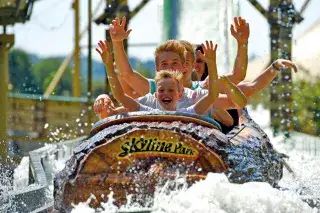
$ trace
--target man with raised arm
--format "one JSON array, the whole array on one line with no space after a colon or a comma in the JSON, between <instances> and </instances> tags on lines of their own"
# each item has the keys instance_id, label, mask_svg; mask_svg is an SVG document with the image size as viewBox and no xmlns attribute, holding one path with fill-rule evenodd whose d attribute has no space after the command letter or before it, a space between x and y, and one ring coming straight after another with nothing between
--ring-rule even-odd
<instances>
[{"instance_id":1,"label":"man with raised arm","mask_svg":"<svg viewBox=\"0 0 320 213\"><path fill-rule=\"evenodd\" d=\"M133 70L126 55L123 44L123 40L128 38L129 35L132 30L126 30L126 18L122 17L122 23L117 16L112 22L110 29L110 35L113 44L115 61L117 65L120 74L135 91L142 95L149 93L154 93L155 83L153 79L148 79ZM232 83L237 84L245 78L248 59L247 54L247 49L249 33L249 25L243 18L234 18L235 25L231 25L231 34L234 36L238 43L238 50L233 71L225 76L228 77ZM191 82L191 75L194 62L194 57L192 57L193 51L187 51L187 61L185 58L181 60L181 56L177 55L174 51L170 51L170 48L167 48L166 51L161 52L156 50L155 57L156 70L167 69L178 70L184 73L183 80L184 87L195 89L199 88L200 84L196 82ZM220 87L220 92L223 93L223 87ZM186 62L190 64L190 66L184 67L186 66Z\"/></svg>"},{"instance_id":2,"label":"man with raised arm","mask_svg":"<svg viewBox=\"0 0 320 213\"><path fill-rule=\"evenodd\" d=\"M131 67L123 47L123 40L127 38L131 31L132 30L125 31L126 18L124 17L121 24L119 18L113 20L110 30L110 35L112 39L115 58L121 77L125 79L131 87L135 89L140 95L148 92L155 93L155 83L153 79L147 79L138 73L133 71ZM185 80L191 78L185 78L192 71L184 69L185 59L185 50L183 45L179 44L179 42L171 40L164 43L158 46L155 52L156 69L167 69L184 71L184 82L188 84ZM234 89L238 94L237 95L229 94L230 95L220 99L216 106L222 109L244 107L246 102L238 90ZM188 106L194 104L198 100L205 95L207 91L198 90L194 92L183 88L184 93L182 99L179 103L183 106ZM140 103L152 105L152 101L155 105L154 97L150 96L139 99ZM224 81L220 87L220 91L224 93L225 89L223 85L232 86L229 81ZM228 100L228 97L237 97L239 100ZM232 104L233 101L238 104Z\"/></svg>"},{"instance_id":3,"label":"man with raised arm","mask_svg":"<svg viewBox=\"0 0 320 213\"><path fill-rule=\"evenodd\" d=\"M218 99L214 102L213 107L222 109L237 108L243 108L247 102L246 98L243 94L235 85L230 82L228 78L222 78L224 79L220 82L224 91L228 95L219 95ZM196 89L198 90L193 91L187 88L184 88L182 84L181 85L182 96L178 102L178 108L186 108L194 104L204 96L208 93L208 90ZM173 40L169 40L157 48L156 53L164 51L168 49L172 50L177 57L173 61L179 58L183 57L185 53L185 48L181 45L179 41ZM141 104L148 106L152 108L159 108L159 106L156 97L150 93L136 100ZM101 108L106 107L105 105L95 104L95 110L98 115L100 111L101 113ZM98 103L102 100L98 100L94 103ZM101 49L101 40L99 43ZM206 41L207 46L210 44ZM204 50L207 48L203 45ZM197 53L201 55L201 51ZM104 58L101 60L105 62ZM200 95L198 94L203 93Z\"/></svg>"},{"instance_id":4,"label":"man with raised arm","mask_svg":"<svg viewBox=\"0 0 320 213\"><path fill-rule=\"evenodd\" d=\"M212 41L207 41L205 46L203 44L205 54L200 57L207 62L210 75L209 78L209 88L208 93L193 105L186 108L177 108L177 101L182 94L181 90L182 76L182 72L163 70L157 73L155 80L157 83L155 96L160 106L160 110L177 111L192 113L202 115L206 113L210 109L212 104L219 94L218 89L218 78L216 64L216 51L217 45L213 45ZM114 97L129 111L149 111L155 109L141 104L123 92L122 87L115 72L114 71L112 55L108 43L106 42L99 42L100 49L97 49L107 68L108 78ZM226 77L222 77L222 81L225 81Z\"/></svg>"},{"instance_id":5,"label":"man with raised arm","mask_svg":"<svg viewBox=\"0 0 320 213\"><path fill-rule=\"evenodd\" d=\"M140 89L139 93L144 93L148 87L150 88L149 83L151 81L145 78L138 73L134 72L130 66L125 53L122 45L123 38L127 38L131 30L124 32L125 18L120 25L119 19L113 20L114 27L110 29L110 34L113 39L113 43L116 47L118 44L118 48L115 48L115 57L120 56L120 58L125 59L126 63L117 64L120 70L121 65L123 69L127 66L126 72L120 72L125 79L128 79L129 75L129 83L137 80L141 86L134 89ZM175 70L179 70L183 69L185 60L184 53L179 52L170 51L170 49L181 49L177 43L173 41L168 41L158 47L156 51L156 63L157 67L160 66L169 67ZM259 91L263 88L267 87L268 83L266 86L267 81L263 81L258 77L254 84L246 83L241 83L240 85L245 94L249 92L252 94ZM198 92L185 93L186 95L185 99L186 101L182 102L183 106L189 106L195 103L196 101L207 93L206 90L198 90ZM216 101L215 103L218 108L222 106L226 109L229 107L234 108L241 108L245 106L242 104L234 104L232 107L232 104L228 103L224 105L226 103L220 103ZM157 51L162 49L164 50L161 56L157 57ZM265 73L268 77L273 78L275 77L272 72L270 76L270 71ZM123 29L124 34L117 33L117 29ZM274 64L282 63L283 60L278 60ZM123 51L117 53L117 49L119 50L119 47L123 49ZM147 101L154 99L153 97L149 95L150 99L147 98ZM291 63L292 64L287 63L287 65L292 67L295 64ZM255 86L259 83L259 87ZM121 57L121 52L124 54ZM160 60L162 63L158 64ZM148 85L145 85L147 81ZM141 101L143 104L143 100L141 100ZM145 99L145 97L142 98ZM96 106L95 109L96 112Z\"/></svg>"}]
</instances>

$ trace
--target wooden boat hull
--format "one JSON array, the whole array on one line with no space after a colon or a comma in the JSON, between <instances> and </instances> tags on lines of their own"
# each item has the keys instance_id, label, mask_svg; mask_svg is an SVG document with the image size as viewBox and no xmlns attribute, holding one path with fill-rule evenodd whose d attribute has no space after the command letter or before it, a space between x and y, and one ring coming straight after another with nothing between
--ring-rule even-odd
<instances>
[{"instance_id":1,"label":"wooden boat hull","mask_svg":"<svg viewBox=\"0 0 320 213\"><path fill-rule=\"evenodd\" d=\"M112 192L118 206L125 203L128 194L133 194L141 196L152 196L157 185L176 178L177 174L185 176L188 185L205 178L209 172L226 173L232 182L240 183L250 181L266 181L273 185L282 178L282 169L281 156L273 150L269 140L260 128L245 113L241 116L242 124L227 135L220 132L218 127L214 121L197 116L178 113L163 113L159 114L149 113L132 113L113 117L99 122L93 127L90 138L82 143L76 148L72 157L67 163L65 169L56 176L54 183L55 208L63 212L69 212L73 203L85 202L92 194L96 197L89 202L92 207L99 207L101 202L106 202L110 193ZM244 160L245 154L249 155L248 161Z\"/></svg>"}]
</instances>

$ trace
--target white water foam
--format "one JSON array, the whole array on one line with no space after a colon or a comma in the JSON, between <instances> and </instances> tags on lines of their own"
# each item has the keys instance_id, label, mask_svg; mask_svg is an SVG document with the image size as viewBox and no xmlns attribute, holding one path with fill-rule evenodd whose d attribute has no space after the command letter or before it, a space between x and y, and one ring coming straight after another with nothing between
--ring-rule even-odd
<instances>
[{"instance_id":1,"label":"white water foam","mask_svg":"<svg viewBox=\"0 0 320 213\"><path fill-rule=\"evenodd\" d=\"M319 156L313 156L303 153L295 151L290 141L283 142L283 136L273 137L271 129L268 128L269 120L269 111L259 107L256 111L249 108L250 114L257 123L265 129L276 149L290 156L287 161L294 172L295 177L284 168L284 178L280 182L281 190L271 187L268 183L253 182L242 184L236 184L230 183L224 174L217 174L209 173L206 179L196 183L189 188L184 187L168 192L165 187L158 189L155 195L153 203L152 212L161 213L179 213L186 212L191 213L196 212L239 213L283 213L281 212L299 213L320 212L315 208L311 208L303 199L308 197L315 198L320 198L320 161ZM112 204L112 198L106 203L102 204L103 209L98 212L139 211L144 209L136 203L131 203L125 206L118 208ZM89 212L95 212L89 207L86 202L76 205L72 213ZM182 185L181 184L181 179L176 180Z\"/></svg>"},{"instance_id":2,"label":"white water foam","mask_svg":"<svg viewBox=\"0 0 320 213\"><path fill-rule=\"evenodd\" d=\"M291 191L281 191L276 189L265 183L252 182L243 184L236 184L230 183L224 174L219 174L209 173L205 180L197 182L189 188L184 187L178 190L172 191L168 194L166 190L160 189L155 195L152 212L161 213L203 212L234 213L242 212L240 213L268 213L291 212L304 212L306 213L317 212L317 209L309 207L307 203L303 202L297 194ZM118 208L109 202L102 205L103 209L101 212L106 213L124 211L140 211L144 209L137 204L133 204ZM71 213L90 212L94 212L94 210L88 207L87 203L78 204Z\"/></svg>"}]
</instances>

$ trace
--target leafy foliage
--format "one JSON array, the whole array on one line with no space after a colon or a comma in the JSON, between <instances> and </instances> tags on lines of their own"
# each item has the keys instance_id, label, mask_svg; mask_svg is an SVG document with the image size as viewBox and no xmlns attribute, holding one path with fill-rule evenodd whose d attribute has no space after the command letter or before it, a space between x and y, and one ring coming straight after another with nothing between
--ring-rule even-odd
<instances>
[{"instance_id":1,"label":"leafy foliage","mask_svg":"<svg viewBox=\"0 0 320 213\"><path fill-rule=\"evenodd\" d=\"M32 72L32 65L31 60L28 54L22 50L16 49L9 53L9 80L11 84L10 84L9 88L13 91L19 93L39 94L40 90Z\"/></svg>"},{"instance_id":2,"label":"leafy foliage","mask_svg":"<svg viewBox=\"0 0 320 213\"><path fill-rule=\"evenodd\" d=\"M62 62L63 57L59 57L39 58L22 50L14 49L9 54L9 72L11 85L10 85L12 92L38 94L43 94L50 83ZM92 76L93 96L96 97L100 94L110 91L106 85L106 76L105 67L102 62L98 61L92 60ZM72 79L71 66L70 64L54 91L54 95L72 96ZM135 70L139 71L140 73L148 78L153 78L152 74L154 70L154 65L152 61L142 62L134 58L130 58L130 62ZM82 57L81 64L81 77L82 97L87 95L88 66L86 57Z\"/></svg>"},{"instance_id":3,"label":"leafy foliage","mask_svg":"<svg viewBox=\"0 0 320 213\"><path fill-rule=\"evenodd\" d=\"M293 119L294 125L294 129L297 131L319 136L320 134L320 78L317 78L312 82L304 80L298 80L293 83L293 91L292 89L293 103L294 115ZM251 98L250 103L255 107L262 104L264 108L270 108L270 97L269 92L270 88L269 88Z\"/></svg>"},{"instance_id":4,"label":"leafy foliage","mask_svg":"<svg viewBox=\"0 0 320 213\"><path fill-rule=\"evenodd\" d=\"M62 62L62 58L46 58L41 60L36 64L34 65L32 71L38 84L40 88L42 93L44 93L44 92L52 80L54 76ZM55 96L56 95L71 95L72 93L72 82L71 71L70 67L68 67L54 91Z\"/></svg>"},{"instance_id":5,"label":"leafy foliage","mask_svg":"<svg viewBox=\"0 0 320 213\"><path fill-rule=\"evenodd\" d=\"M315 135L320 135L320 107L320 77L313 82L309 82L304 80L300 80L294 83L294 88L293 92L294 98L294 105L295 115L294 119L296 122L295 129L307 133Z\"/></svg>"}]
</instances>

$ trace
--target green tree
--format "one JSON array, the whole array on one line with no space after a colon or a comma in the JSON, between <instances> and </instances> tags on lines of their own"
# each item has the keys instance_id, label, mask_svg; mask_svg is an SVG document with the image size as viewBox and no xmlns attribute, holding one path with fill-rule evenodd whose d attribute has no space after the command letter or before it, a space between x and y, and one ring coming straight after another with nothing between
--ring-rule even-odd
<instances>
[{"instance_id":1,"label":"green tree","mask_svg":"<svg viewBox=\"0 0 320 213\"><path fill-rule=\"evenodd\" d=\"M292 93L293 97L293 102L294 116L292 121L294 124L294 130L305 133L318 136L320 135L320 86L320 77L312 77L313 81L309 81L301 79L293 82L293 89ZM262 104L264 108L270 108L271 104L268 97L270 87L259 94L255 95L254 97L250 98L250 104L254 107L260 104Z\"/></svg>"},{"instance_id":2,"label":"green tree","mask_svg":"<svg viewBox=\"0 0 320 213\"><path fill-rule=\"evenodd\" d=\"M320 135L320 108L319 110L320 102L320 78L318 77L311 82L304 80L300 80L294 83L294 87L293 91L294 97L294 108L295 118L294 116L295 128L296 130L315 135Z\"/></svg>"},{"instance_id":3,"label":"green tree","mask_svg":"<svg viewBox=\"0 0 320 213\"><path fill-rule=\"evenodd\" d=\"M38 63L33 66L32 71L35 77L35 81L39 84L40 90L43 93L46 89L52 80L54 76L62 62L62 58L47 58L40 60ZM71 69L68 65L67 69L55 89L54 92L55 95L63 95L68 96L73 93L72 92L72 82Z\"/></svg>"},{"instance_id":4,"label":"green tree","mask_svg":"<svg viewBox=\"0 0 320 213\"><path fill-rule=\"evenodd\" d=\"M12 92L23 93L36 94L40 92L39 87L36 83L34 76L31 70L32 65L31 60L29 56L25 51L19 49L15 49L9 52L9 81L12 87Z\"/></svg>"}]
</instances>

